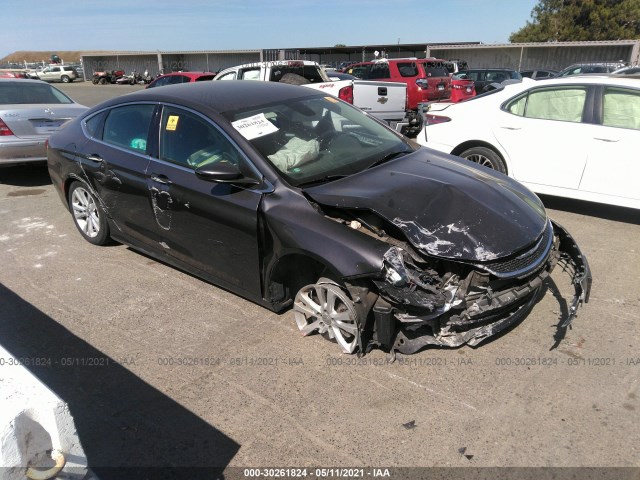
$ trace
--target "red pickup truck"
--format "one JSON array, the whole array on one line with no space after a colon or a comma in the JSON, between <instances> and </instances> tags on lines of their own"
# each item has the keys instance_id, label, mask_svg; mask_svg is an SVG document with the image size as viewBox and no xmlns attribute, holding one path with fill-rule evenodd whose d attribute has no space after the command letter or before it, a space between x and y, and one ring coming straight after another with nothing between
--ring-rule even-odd
<instances>
[{"instance_id":1,"label":"red pickup truck","mask_svg":"<svg viewBox=\"0 0 640 480\"><path fill-rule=\"evenodd\" d=\"M414 58L405 58L401 59L383 59L372 62L363 62L352 65L346 71L365 80L376 80L405 83L407 87L407 109L416 110L419 103L431 101L449 100L451 96L451 79L447 67L447 61L433 58L420 59Z\"/></svg>"}]
</instances>

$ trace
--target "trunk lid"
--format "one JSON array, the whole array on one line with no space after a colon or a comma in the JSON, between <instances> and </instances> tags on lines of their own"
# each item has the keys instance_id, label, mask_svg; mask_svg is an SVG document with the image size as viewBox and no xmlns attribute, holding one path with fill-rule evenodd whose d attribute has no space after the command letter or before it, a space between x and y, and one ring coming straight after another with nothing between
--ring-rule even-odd
<instances>
[{"instance_id":1,"label":"trunk lid","mask_svg":"<svg viewBox=\"0 0 640 480\"><path fill-rule=\"evenodd\" d=\"M0 117L11 130L16 137L25 139L37 137L47 137L61 128L65 123L86 111L88 108L77 104L62 104L58 105L34 104L26 105L3 105L0 113Z\"/></svg>"}]
</instances>

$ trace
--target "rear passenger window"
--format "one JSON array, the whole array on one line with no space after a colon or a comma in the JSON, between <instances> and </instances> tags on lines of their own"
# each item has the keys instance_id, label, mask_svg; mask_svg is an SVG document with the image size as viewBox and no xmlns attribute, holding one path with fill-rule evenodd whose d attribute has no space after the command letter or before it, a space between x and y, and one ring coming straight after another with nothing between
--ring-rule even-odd
<instances>
[{"instance_id":1,"label":"rear passenger window","mask_svg":"<svg viewBox=\"0 0 640 480\"><path fill-rule=\"evenodd\" d=\"M243 71L242 75L242 79L245 80L260 80L260 70L258 69L253 69L251 70L247 70Z\"/></svg>"},{"instance_id":2,"label":"rear passenger window","mask_svg":"<svg viewBox=\"0 0 640 480\"><path fill-rule=\"evenodd\" d=\"M631 90L607 87L604 92L603 101L603 125L606 126L640 130L640 92Z\"/></svg>"},{"instance_id":3,"label":"rear passenger window","mask_svg":"<svg viewBox=\"0 0 640 480\"><path fill-rule=\"evenodd\" d=\"M93 138L101 139L103 131L104 124L104 120L108 112L104 111L93 116L85 121L86 132Z\"/></svg>"},{"instance_id":4,"label":"rear passenger window","mask_svg":"<svg viewBox=\"0 0 640 480\"><path fill-rule=\"evenodd\" d=\"M370 80L377 79L386 79L390 78L390 74L389 65L386 63L381 62L376 64L371 65L368 73L365 78Z\"/></svg>"},{"instance_id":5,"label":"rear passenger window","mask_svg":"<svg viewBox=\"0 0 640 480\"><path fill-rule=\"evenodd\" d=\"M405 77L414 77L419 74L418 69L416 63L411 62L409 63L397 63L397 66L400 76Z\"/></svg>"},{"instance_id":6,"label":"rear passenger window","mask_svg":"<svg viewBox=\"0 0 640 480\"><path fill-rule=\"evenodd\" d=\"M443 64L439 63L427 62L424 66L426 77L448 77L449 73Z\"/></svg>"},{"instance_id":7,"label":"rear passenger window","mask_svg":"<svg viewBox=\"0 0 640 480\"><path fill-rule=\"evenodd\" d=\"M142 153L146 152L149 130L155 106L150 104L143 104L139 105L131 105L114 108L109 112L104 125L103 141L118 146Z\"/></svg>"},{"instance_id":8,"label":"rear passenger window","mask_svg":"<svg viewBox=\"0 0 640 480\"><path fill-rule=\"evenodd\" d=\"M217 78L217 80L224 80L222 81L231 80L235 80L236 78L236 72L234 71L223 75Z\"/></svg>"}]
</instances>

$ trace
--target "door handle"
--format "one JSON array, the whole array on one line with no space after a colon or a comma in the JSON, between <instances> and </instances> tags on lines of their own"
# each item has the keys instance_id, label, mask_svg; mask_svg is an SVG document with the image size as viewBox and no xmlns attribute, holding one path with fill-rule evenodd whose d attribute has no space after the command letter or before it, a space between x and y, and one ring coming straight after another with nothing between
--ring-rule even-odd
<instances>
[{"instance_id":1,"label":"door handle","mask_svg":"<svg viewBox=\"0 0 640 480\"><path fill-rule=\"evenodd\" d=\"M88 154L86 158L92 162L101 163L105 161L99 155L95 154Z\"/></svg>"},{"instance_id":2,"label":"door handle","mask_svg":"<svg viewBox=\"0 0 640 480\"><path fill-rule=\"evenodd\" d=\"M619 141L619 139L608 138L604 138L594 137L595 140L601 141L609 143L614 143Z\"/></svg>"},{"instance_id":3,"label":"door handle","mask_svg":"<svg viewBox=\"0 0 640 480\"><path fill-rule=\"evenodd\" d=\"M151 174L151 177L150 177L152 181L166 185L171 185L172 181L167 177L165 175Z\"/></svg>"}]
</instances>

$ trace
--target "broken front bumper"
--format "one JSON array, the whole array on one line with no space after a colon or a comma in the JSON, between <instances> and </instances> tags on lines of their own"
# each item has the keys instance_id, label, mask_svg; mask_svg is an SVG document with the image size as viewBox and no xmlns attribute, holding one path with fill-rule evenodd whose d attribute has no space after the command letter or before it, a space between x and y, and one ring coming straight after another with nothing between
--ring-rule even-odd
<instances>
[{"instance_id":1,"label":"broken front bumper","mask_svg":"<svg viewBox=\"0 0 640 480\"><path fill-rule=\"evenodd\" d=\"M492 282L485 279L491 276L478 265L479 270L474 270L454 288L450 286L442 290L442 299L439 303L433 288L429 293L413 290L411 295L394 295L393 288L388 285L393 279L388 275L384 285L376 281L381 294L373 309L378 342L390 346L391 350L407 354L413 353L428 345L455 347L466 344L474 346L523 319L531 311L544 287L544 282L557 264L570 274L575 292L568 306L568 313L559 326L565 328L573 321L581 304L588 303L592 280L591 272L587 260L571 235L559 224L551 222L548 248L544 250L533 272L511 278L502 278ZM431 300L428 311L424 311L426 297Z\"/></svg>"}]
</instances>

